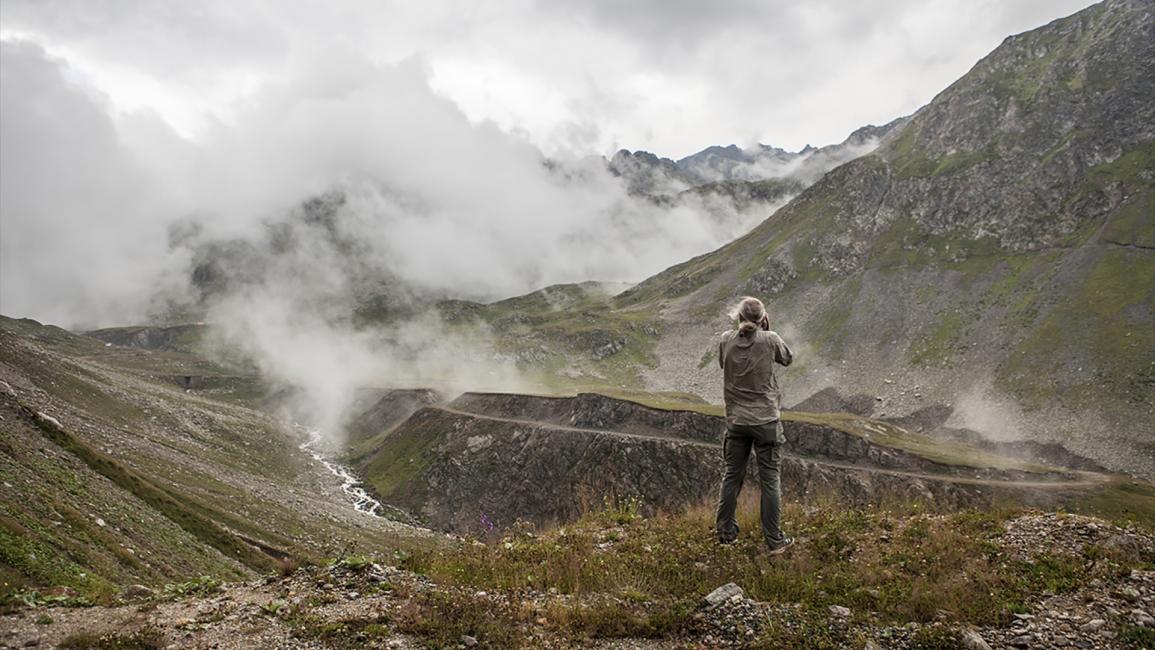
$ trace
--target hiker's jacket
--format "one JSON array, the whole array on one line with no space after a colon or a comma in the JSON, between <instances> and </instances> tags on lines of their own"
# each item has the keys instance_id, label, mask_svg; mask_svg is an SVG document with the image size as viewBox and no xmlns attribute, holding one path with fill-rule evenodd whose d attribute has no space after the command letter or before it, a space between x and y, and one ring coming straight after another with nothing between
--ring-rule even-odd
<instances>
[{"instance_id":1,"label":"hiker's jacket","mask_svg":"<svg viewBox=\"0 0 1155 650\"><path fill-rule=\"evenodd\" d=\"M774 367L774 362L787 367L792 361L792 353L780 336L776 332L758 329L744 335L737 330L726 332L719 344L719 363L724 373L724 396L727 425L760 425L779 420L781 395Z\"/></svg>"}]
</instances>

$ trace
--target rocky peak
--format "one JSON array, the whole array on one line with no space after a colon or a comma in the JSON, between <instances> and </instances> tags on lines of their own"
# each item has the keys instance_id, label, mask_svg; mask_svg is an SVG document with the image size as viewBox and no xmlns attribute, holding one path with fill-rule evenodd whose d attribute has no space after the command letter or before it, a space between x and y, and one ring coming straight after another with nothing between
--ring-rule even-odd
<instances>
[{"instance_id":1,"label":"rocky peak","mask_svg":"<svg viewBox=\"0 0 1155 650\"><path fill-rule=\"evenodd\" d=\"M1117 157L1124 149L1150 139L1155 132L1151 99L1155 80L1150 73L1155 50L1155 2L1114 0L1102 3L1038 29L1010 37L917 113L901 139L883 153L900 160L912 152L932 158L978 152L989 145L992 157L1020 159L1049 152L1063 137L1078 137L1094 155L1080 162L1093 165Z\"/></svg>"}]
</instances>

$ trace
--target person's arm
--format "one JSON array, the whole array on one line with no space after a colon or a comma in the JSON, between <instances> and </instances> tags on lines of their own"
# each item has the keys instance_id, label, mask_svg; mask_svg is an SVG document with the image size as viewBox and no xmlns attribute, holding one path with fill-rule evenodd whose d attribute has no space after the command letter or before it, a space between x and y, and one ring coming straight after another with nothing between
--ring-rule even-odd
<instances>
[{"instance_id":1,"label":"person's arm","mask_svg":"<svg viewBox=\"0 0 1155 650\"><path fill-rule=\"evenodd\" d=\"M770 337L774 345L775 353L775 361L783 366L789 366L793 360L793 354L783 339L776 332L770 331Z\"/></svg>"}]
</instances>

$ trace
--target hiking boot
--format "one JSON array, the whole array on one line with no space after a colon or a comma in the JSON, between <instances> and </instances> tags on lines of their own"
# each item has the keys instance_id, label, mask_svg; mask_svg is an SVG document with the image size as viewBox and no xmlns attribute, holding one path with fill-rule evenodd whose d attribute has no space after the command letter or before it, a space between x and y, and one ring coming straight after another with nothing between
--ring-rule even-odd
<instances>
[{"instance_id":1,"label":"hiking boot","mask_svg":"<svg viewBox=\"0 0 1155 650\"><path fill-rule=\"evenodd\" d=\"M769 555L774 556L783 554L786 550L788 548L794 544L795 540L793 537L785 537L782 543L769 549Z\"/></svg>"},{"instance_id":2,"label":"hiking boot","mask_svg":"<svg viewBox=\"0 0 1155 650\"><path fill-rule=\"evenodd\" d=\"M740 529L735 522L732 526L732 531L726 531L728 532L732 532L732 536L724 536L724 532L716 531L716 538L719 545L730 545L737 541L740 534Z\"/></svg>"}]
</instances>

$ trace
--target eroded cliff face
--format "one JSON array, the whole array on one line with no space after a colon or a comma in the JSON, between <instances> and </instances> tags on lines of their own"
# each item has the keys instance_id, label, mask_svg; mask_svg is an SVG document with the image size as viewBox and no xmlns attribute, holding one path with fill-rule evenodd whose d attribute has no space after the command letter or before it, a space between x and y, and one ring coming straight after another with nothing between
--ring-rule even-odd
<instances>
[{"instance_id":1,"label":"eroded cliff face","mask_svg":"<svg viewBox=\"0 0 1155 650\"><path fill-rule=\"evenodd\" d=\"M559 398L509 394L466 393L444 406L425 406L384 436L379 446L356 462L365 479L385 500L406 509L432 527L460 533L483 533L509 526L519 519L538 524L568 521L609 501L635 500L642 512L675 511L715 498L721 475L721 443L725 422L719 417L691 411L665 410L595 394ZM787 499L831 497L851 505L915 499L948 507L979 504L1018 489L1017 482L1069 481L1071 475L942 463L829 426L789 420L784 424L788 443L782 469L782 486ZM751 464L747 480L755 490L756 469Z\"/></svg>"}]
</instances>

